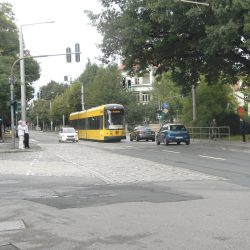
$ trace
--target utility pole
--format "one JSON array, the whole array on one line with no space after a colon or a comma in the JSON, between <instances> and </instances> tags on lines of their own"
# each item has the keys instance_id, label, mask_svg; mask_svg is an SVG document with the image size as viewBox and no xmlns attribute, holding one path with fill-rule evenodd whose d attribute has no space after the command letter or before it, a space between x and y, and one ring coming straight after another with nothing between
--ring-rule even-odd
<instances>
[{"instance_id":1,"label":"utility pole","mask_svg":"<svg viewBox=\"0 0 250 250\"><path fill-rule=\"evenodd\" d=\"M81 100L82 110L84 110L85 109L84 104L84 87L82 83L81 88Z\"/></svg>"},{"instance_id":2,"label":"utility pole","mask_svg":"<svg viewBox=\"0 0 250 250\"><path fill-rule=\"evenodd\" d=\"M11 131L12 131L11 135L12 139L11 148L14 149L15 149L15 135L14 118L14 84L16 80L15 76L12 73L9 78L10 86L10 96L11 112Z\"/></svg>"},{"instance_id":3,"label":"utility pole","mask_svg":"<svg viewBox=\"0 0 250 250\"><path fill-rule=\"evenodd\" d=\"M19 48L20 52L19 54L19 58L23 58L20 61L20 71L21 89L21 120L26 121L26 92L25 77L25 73L24 58L23 60L24 54L23 41L22 26L20 27L19 36Z\"/></svg>"},{"instance_id":4,"label":"utility pole","mask_svg":"<svg viewBox=\"0 0 250 250\"><path fill-rule=\"evenodd\" d=\"M193 83L192 88L192 97L193 111L193 121L197 120L196 119L196 103L195 90L195 86Z\"/></svg>"},{"instance_id":5,"label":"utility pole","mask_svg":"<svg viewBox=\"0 0 250 250\"><path fill-rule=\"evenodd\" d=\"M25 74L24 55L24 47L23 38L22 27L27 26L43 24L54 23L54 21L49 21L47 22L43 22L27 24L21 25L19 31L19 51L20 67L20 71L21 89L21 119L24 121L26 121L26 89L25 78Z\"/></svg>"}]
</instances>

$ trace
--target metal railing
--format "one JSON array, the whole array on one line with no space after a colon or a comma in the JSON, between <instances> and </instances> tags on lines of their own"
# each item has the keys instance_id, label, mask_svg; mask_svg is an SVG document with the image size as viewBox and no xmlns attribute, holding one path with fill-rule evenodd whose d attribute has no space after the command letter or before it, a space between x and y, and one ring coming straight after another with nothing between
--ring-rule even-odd
<instances>
[{"instance_id":1,"label":"metal railing","mask_svg":"<svg viewBox=\"0 0 250 250\"><path fill-rule=\"evenodd\" d=\"M208 140L209 142L214 141L220 140L227 141L230 143L230 127L228 126L220 126L218 127L188 127L188 132L189 130L190 137L193 141L196 140Z\"/></svg>"}]
</instances>

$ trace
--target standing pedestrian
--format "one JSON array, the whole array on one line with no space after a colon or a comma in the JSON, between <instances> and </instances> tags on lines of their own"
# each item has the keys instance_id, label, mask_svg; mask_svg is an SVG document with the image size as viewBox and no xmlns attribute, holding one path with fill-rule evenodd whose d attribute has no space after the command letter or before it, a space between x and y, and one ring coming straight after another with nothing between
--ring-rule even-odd
<instances>
[{"instance_id":1,"label":"standing pedestrian","mask_svg":"<svg viewBox=\"0 0 250 250\"><path fill-rule=\"evenodd\" d=\"M241 117L240 120L240 132L242 136L242 142L246 142L246 137L247 125L245 121L245 119L244 121Z\"/></svg>"},{"instance_id":2,"label":"standing pedestrian","mask_svg":"<svg viewBox=\"0 0 250 250\"><path fill-rule=\"evenodd\" d=\"M22 121L20 119L18 122L18 131L19 145L19 149L24 149L24 133L25 127Z\"/></svg>"},{"instance_id":3,"label":"standing pedestrian","mask_svg":"<svg viewBox=\"0 0 250 250\"><path fill-rule=\"evenodd\" d=\"M215 118L214 117L210 124L211 129L212 127L211 132L211 138L214 140L216 140L217 136L217 130L216 126L217 128L217 123Z\"/></svg>"},{"instance_id":4,"label":"standing pedestrian","mask_svg":"<svg viewBox=\"0 0 250 250\"><path fill-rule=\"evenodd\" d=\"M24 131L24 144L25 148L30 148L29 145L29 135L28 122L26 122L24 126L25 130Z\"/></svg>"}]
</instances>

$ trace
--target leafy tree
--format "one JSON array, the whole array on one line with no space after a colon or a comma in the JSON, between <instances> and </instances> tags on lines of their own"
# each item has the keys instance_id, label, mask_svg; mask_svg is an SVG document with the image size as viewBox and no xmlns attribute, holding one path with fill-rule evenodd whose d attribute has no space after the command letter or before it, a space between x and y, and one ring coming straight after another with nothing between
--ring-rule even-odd
<instances>
[{"instance_id":1,"label":"leafy tree","mask_svg":"<svg viewBox=\"0 0 250 250\"><path fill-rule=\"evenodd\" d=\"M7 3L0 3L0 42L1 40L0 47L0 86L0 115L4 117L5 122L9 114L9 106L10 92L10 88L8 80L10 73L11 66L15 59L15 57L18 52L18 38L16 26L14 23L14 15L11 8L11 5Z\"/></svg>"},{"instance_id":2,"label":"leafy tree","mask_svg":"<svg viewBox=\"0 0 250 250\"><path fill-rule=\"evenodd\" d=\"M131 102L135 101L135 97L132 93L121 91L121 72L118 70L117 65L109 65L108 67L98 66L95 64L91 64L91 62L88 62L85 70L79 78L79 82L84 85L84 91L85 107L86 109L95 106L108 103L120 103L125 105Z\"/></svg>"},{"instance_id":3,"label":"leafy tree","mask_svg":"<svg viewBox=\"0 0 250 250\"><path fill-rule=\"evenodd\" d=\"M178 117L181 112L183 104L183 96L181 90L181 88L179 87L174 83L172 74L170 71L158 76L153 84L153 89L152 94L153 96L153 100L157 109L162 110L162 104L164 103L168 103L169 107L168 109L168 113L164 114L165 113L161 114L164 115L164 120L172 120L175 118L179 119L178 118Z\"/></svg>"},{"instance_id":4,"label":"leafy tree","mask_svg":"<svg viewBox=\"0 0 250 250\"><path fill-rule=\"evenodd\" d=\"M236 101L232 93L232 89L230 85L222 85L222 86L218 83L219 84L209 85L205 81L201 81L200 85L196 88L196 106L197 118L194 125L203 126L209 126L214 117L218 122L219 120L218 125L225 125L222 121L221 117L226 117L222 114L227 114L234 113L234 111L230 109L230 106L236 106ZM185 101L182 116L183 121L188 124L192 119L193 106L192 105L192 97L190 93L190 97L186 98Z\"/></svg>"},{"instance_id":5,"label":"leafy tree","mask_svg":"<svg viewBox=\"0 0 250 250\"><path fill-rule=\"evenodd\" d=\"M250 0L227 0L223 1L213 0L209 0L209 6L204 6L184 3L179 1L171 0L166 1L160 0L133 0L129 1L121 0L100 0L104 8L100 14L95 14L91 12L87 13L93 24L103 36L103 41L101 47L103 54L102 58L104 62L108 62L112 60L117 56L121 56L128 69L135 69L135 64L138 71L144 70L149 65L153 65L158 67L158 73L164 72L171 69L173 72L174 81L179 83L186 91L190 90L191 86L197 84L200 75L204 75L209 83L217 83L218 78L227 83L235 83L238 76L249 75L250 71L249 53L250 45L249 37L250 33Z\"/></svg>"},{"instance_id":6,"label":"leafy tree","mask_svg":"<svg viewBox=\"0 0 250 250\"><path fill-rule=\"evenodd\" d=\"M47 84L47 85L40 87L40 98L47 100L51 100L57 96L63 94L64 92L68 87L68 85L66 84L61 84L54 81L52 81Z\"/></svg>"},{"instance_id":7,"label":"leafy tree","mask_svg":"<svg viewBox=\"0 0 250 250\"><path fill-rule=\"evenodd\" d=\"M43 99L39 99L34 101L29 112L29 118L32 122L34 124L38 125L39 127L44 129L44 124L49 124L50 107L50 103L47 101ZM37 117L38 115L38 120L39 124L37 124Z\"/></svg>"},{"instance_id":8,"label":"leafy tree","mask_svg":"<svg viewBox=\"0 0 250 250\"><path fill-rule=\"evenodd\" d=\"M10 120L10 101L9 103L10 95L10 88L8 80L11 72L11 68L16 59L19 52L18 31L16 26L14 22L14 14L12 10L12 5L8 3L0 3L0 61L0 89L1 87L0 96L0 108L5 117L5 120ZM39 65L36 61L31 58L27 58L25 61L26 68L25 66L26 84L27 87L26 92L26 96L28 100L32 99L33 95L33 91L32 82L40 78L39 71ZM16 100L20 100L20 82L17 76L17 81L14 87L14 97ZM14 76L20 75L18 63L14 68ZM25 56L30 56L29 51L25 50L24 53Z\"/></svg>"}]
</instances>

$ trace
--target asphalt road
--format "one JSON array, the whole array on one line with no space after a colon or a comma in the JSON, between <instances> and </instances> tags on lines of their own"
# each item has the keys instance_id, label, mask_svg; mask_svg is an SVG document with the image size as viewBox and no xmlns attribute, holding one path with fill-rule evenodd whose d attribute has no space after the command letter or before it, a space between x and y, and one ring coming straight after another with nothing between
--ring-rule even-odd
<instances>
[{"instance_id":1,"label":"asphalt road","mask_svg":"<svg viewBox=\"0 0 250 250\"><path fill-rule=\"evenodd\" d=\"M77 143L59 143L55 133L31 132L31 150L8 152L0 152L0 250L9 249L138 249L249 249L250 218L249 209L250 200L249 191L249 147L235 147L226 144L193 142L189 145L157 145L152 142L131 142L127 140L120 143L103 143L84 141Z\"/></svg>"}]
</instances>

